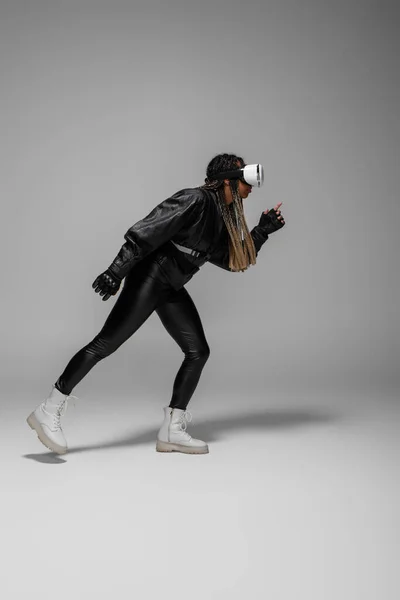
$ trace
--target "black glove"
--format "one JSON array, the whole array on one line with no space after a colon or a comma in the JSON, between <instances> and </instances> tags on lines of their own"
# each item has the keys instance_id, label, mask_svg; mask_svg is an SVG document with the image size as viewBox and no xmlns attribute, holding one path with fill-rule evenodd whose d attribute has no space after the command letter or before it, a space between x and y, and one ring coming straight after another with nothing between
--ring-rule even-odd
<instances>
[{"instance_id":1,"label":"black glove","mask_svg":"<svg viewBox=\"0 0 400 600\"><path fill-rule=\"evenodd\" d=\"M98 276L92 284L92 288L94 288L96 293L100 293L100 296L103 296L102 300L105 301L109 299L111 295L115 295L117 293L121 283L122 279L112 272L110 268Z\"/></svg>"},{"instance_id":2,"label":"black glove","mask_svg":"<svg viewBox=\"0 0 400 600\"><path fill-rule=\"evenodd\" d=\"M92 287L103 296L103 301L107 300L111 295L115 295L118 291L122 280L138 260L139 253L137 246L128 241L123 244L118 254L110 265L107 270L98 276L93 283Z\"/></svg>"},{"instance_id":3,"label":"black glove","mask_svg":"<svg viewBox=\"0 0 400 600\"><path fill-rule=\"evenodd\" d=\"M276 231L284 226L285 222L281 222L278 218L277 212L273 208L269 210L267 214L263 212L260 218L259 225L265 233L270 234Z\"/></svg>"}]
</instances>

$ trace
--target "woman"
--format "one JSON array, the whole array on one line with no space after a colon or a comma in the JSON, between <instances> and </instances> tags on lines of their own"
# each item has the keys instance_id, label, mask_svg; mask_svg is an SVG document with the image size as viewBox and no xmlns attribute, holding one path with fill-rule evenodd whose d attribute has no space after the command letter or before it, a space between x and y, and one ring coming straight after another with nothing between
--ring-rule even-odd
<instances>
[{"instance_id":1,"label":"woman","mask_svg":"<svg viewBox=\"0 0 400 600\"><path fill-rule=\"evenodd\" d=\"M285 223L278 203L274 209L264 211L257 226L249 232L243 210L243 199L248 197L253 187L244 177L246 165L240 156L220 153L212 159L207 167L205 183L199 187L182 189L156 206L147 216L130 227L124 237L126 241L109 267L95 279L92 286L104 301L117 293L124 278L123 288L100 332L84 347L74 355L52 388L49 397L30 414L27 421L45 446L59 454L67 453L67 445L61 426L61 417L65 412L72 390L99 361L114 352L156 311L166 329L181 348L185 356L175 380L170 405L164 407L164 420L157 436L156 450L161 452L208 453L208 446L204 441L192 438L186 431L186 421L192 420L187 406L197 386L201 373L210 353L200 318L194 303L184 286L206 261L231 272L243 272L251 265L255 265L258 252L271 233L281 228ZM258 179L258 188L263 180Z\"/></svg>"}]
</instances>

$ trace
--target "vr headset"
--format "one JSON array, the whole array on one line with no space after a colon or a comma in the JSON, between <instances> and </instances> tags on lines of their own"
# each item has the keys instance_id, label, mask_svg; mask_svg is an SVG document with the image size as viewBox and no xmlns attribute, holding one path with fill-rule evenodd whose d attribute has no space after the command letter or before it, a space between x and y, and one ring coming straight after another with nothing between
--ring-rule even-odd
<instances>
[{"instance_id":1,"label":"vr headset","mask_svg":"<svg viewBox=\"0 0 400 600\"><path fill-rule=\"evenodd\" d=\"M235 170L229 171L221 172L212 177L218 180L227 179L232 180L236 180L238 179L247 184L253 186L260 188L263 184L264 180L264 170L262 164L251 164Z\"/></svg>"}]
</instances>

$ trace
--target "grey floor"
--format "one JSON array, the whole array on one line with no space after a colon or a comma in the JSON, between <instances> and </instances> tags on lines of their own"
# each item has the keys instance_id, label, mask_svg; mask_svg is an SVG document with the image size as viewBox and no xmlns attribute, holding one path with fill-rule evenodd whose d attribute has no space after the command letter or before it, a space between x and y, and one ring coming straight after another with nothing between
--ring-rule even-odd
<instances>
[{"instance_id":1,"label":"grey floor","mask_svg":"<svg viewBox=\"0 0 400 600\"><path fill-rule=\"evenodd\" d=\"M164 454L155 452L155 437L162 418L162 403L152 396L133 401L123 396L110 399L90 391L69 406L63 421L70 453L60 458L43 447L24 419L40 400L40 394L11 396L2 416L2 522L1 526L2 568L0 595L5 600L32 598L44 600L110 600L114 598L212 599L335 600L398 600L400 589L398 578L399 534L399 405L394 392L380 393L355 389L338 392L304 390L271 392L266 397L237 398L231 394L208 400L199 395L188 405L194 418L187 431L210 444L209 455Z\"/></svg>"}]
</instances>

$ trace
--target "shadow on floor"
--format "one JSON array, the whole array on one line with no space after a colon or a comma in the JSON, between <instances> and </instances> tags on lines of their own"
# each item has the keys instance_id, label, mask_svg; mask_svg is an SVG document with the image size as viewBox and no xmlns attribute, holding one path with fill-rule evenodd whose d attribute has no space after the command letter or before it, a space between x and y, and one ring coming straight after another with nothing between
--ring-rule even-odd
<instances>
[{"instance_id":1,"label":"shadow on floor","mask_svg":"<svg viewBox=\"0 0 400 600\"><path fill-rule=\"evenodd\" d=\"M275 430L281 428L289 428L331 423L339 420L339 415L313 408L298 410L287 409L271 410L227 417L218 417L197 423L189 422L186 429L192 437L204 440L210 443L222 439L225 432L248 430ZM65 457L72 454L90 451L155 443L159 427L145 430L141 433L90 445L69 448ZM58 455L49 451L41 454L26 454L22 456L39 462L53 464L61 464L66 462L62 455Z\"/></svg>"}]
</instances>

